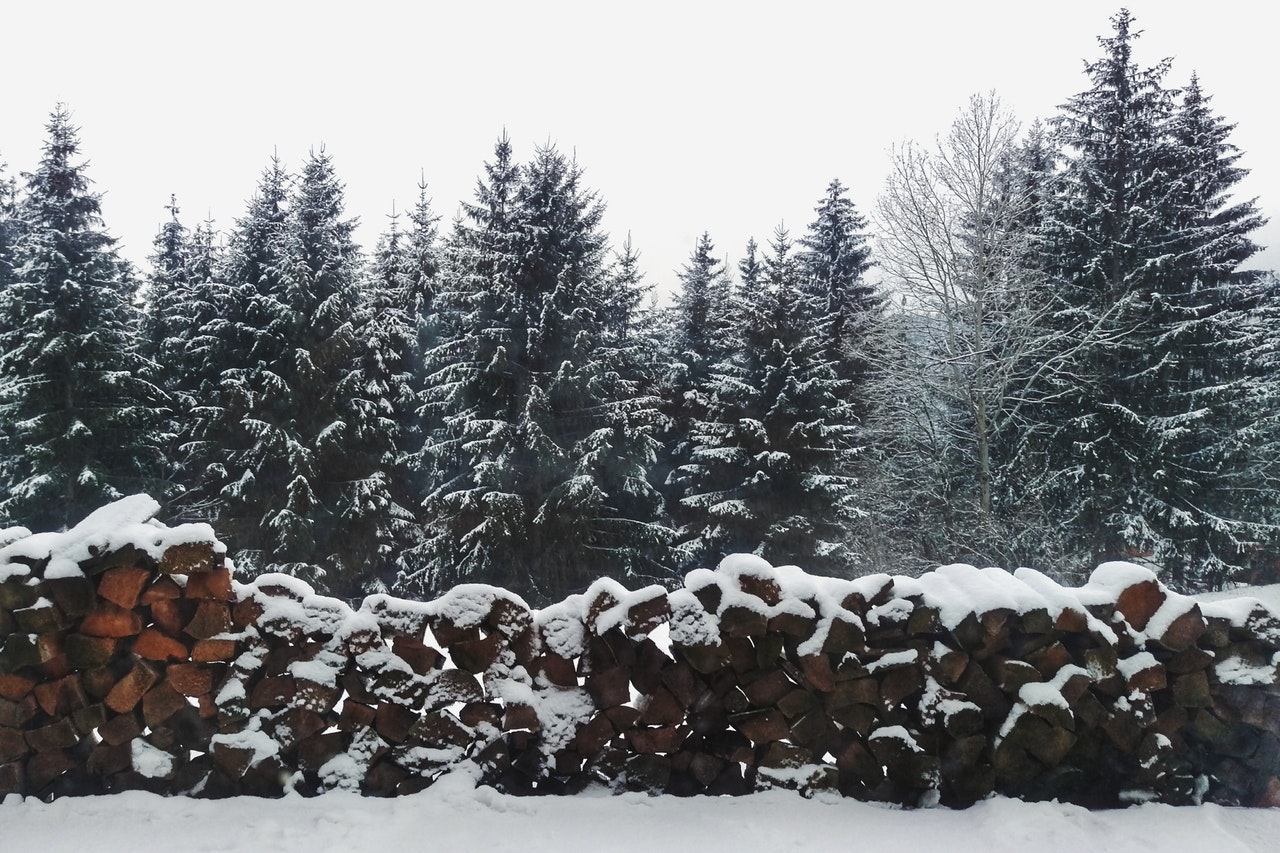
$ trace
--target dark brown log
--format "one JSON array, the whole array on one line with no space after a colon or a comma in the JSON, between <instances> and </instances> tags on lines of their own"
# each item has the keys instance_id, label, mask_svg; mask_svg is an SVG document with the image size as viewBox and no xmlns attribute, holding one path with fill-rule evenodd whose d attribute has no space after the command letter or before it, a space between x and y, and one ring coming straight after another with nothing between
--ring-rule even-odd
<instances>
[{"instance_id":1,"label":"dark brown log","mask_svg":"<svg viewBox=\"0 0 1280 853\"><path fill-rule=\"evenodd\" d=\"M683 706L687 708L691 707L704 690L705 686L692 667L684 661L670 664L662 670L660 678L662 683Z\"/></svg>"},{"instance_id":2,"label":"dark brown log","mask_svg":"<svg viewBox=\"0 0 1280 853\"><path fill-rule=\"evenodd\" d=\"M1173 651L1181 651L1193 648L1197 642L1205 633L1208 627L1198 604L1193 604L1188 611L1175 618L1159 639L1160 644Z\"/></svg>"},{"instance_id":3,"label":"dark brown log","mask_svg":"<svg viewBox=\"0 0 1280 853\"><path fill-rule=\"evenodd\" d=\"M249 708L253 710L282 708L288 705L298 690L294 676L290 675L280 675L264 677L254 685L249 695Z\"/></svg>"},{"instance_id":4,"label":"dark brown log","mask_svg":"<svg viewBox=\"0 0 1280 853\"><path fill-rule=\"evenodd\" d=\"M737 585L742 591L759 599L765 604L770 606L778 604L781 600L781 589L774 578L768 576L749 573L742 573L737 576Z\"/></svg>"},{"instance_id":5,"label":"dark brown log","mask_svg":"<svg viewBox=\"0 0 1280 853\"><path fill-rule=\"evenodd\" d=\"M774 707L780 699L796 687L795 683L780 669L771 669L753 673L743 679L742 689L751 705L757 708Z\"/></svg>"},{"instance_id":6,"label":"dark brown log","mask_svg":"<svg viewBox=\"0 0 1280 853\"><path fill-rule=\"evenodd\" d=\"M527 730L534 731L540 729L540 723L535 709L530 705L523 703L509 703L505 706L502 727L503 731Z\"/></svg>"},{"instance_id":7,"label":"dark brown log","mask_svg":"<svg viewBox=\"0 0 1280 853\"><path fill-rule=\"evenodd\" d=\"M880 684L880 697L884 707L892 708L907 700L911 696L924 689L924 677L920 666L914 665L890 670L881 677Z\"/></svg>"},{"instance_id":8,"label":"dark brown log","mask_svg":"<svg viewBox=\"0 0 1280 853\"><path fill-rule=\"evenodd\" d=\"M496 662L502 650L506 644L505 639L500 633L494 632L482 638L461 640L448 645L450 655L456 667L465 672L476 674L484 673Z\"/></svg>"},{"instance_id":9,"label":"dark brown log","mask_svg":"<svg viewBox=\"0 0 1280 853\"><path fill-rule=\"evenodd\" d=\"M1156 580L1147 580L1132 585L1122 590L1116 600L1115 608L1133 628L1140 631L1145 629L1151 617L1164 603L1167 596Z\"/></svg>"},{"instance_id":10,"label":"dark brown log","mask_svg":"<svg viewBox=\"0 0 1280 853\"><path fill-rule=\"evenodd\" d=\"M172 545L166 549L159 562L159 572L166 574L192 575L211 572L223 567L225 559L215 552L215 546L208 542L195 542Z\"/></svg>"},{"instance_id":11,"label":"dark brown log","mask_svg":"<svg viewBox=\"0 0 1280 853\"><path fill-rule=\"evenodd\" d=\"M0 672L0 699L5 699L17 702L32 692L37 682L29 676L21 674Z\"/></svg>"},{"instance_id":12,"label":"dark brown log","mask_svg":"<svg viewBox=\"0 0 1280 853\"><path fill-rule=\"evenodd\" d=\"M82 674L82 684L87 694L94 699L104 699L115 685L117 679L115 672L111 667L103 666L85 670Z\"/></svg>"},{"instance_id":13,"label":"dark brown log","mask_svg":"<svg viewBox=\"0 0 1280 853\"><path fill-rule=\"evenodd\" d=\"M72 714L71 719L78 733L82 735L87 735L107 722L107 710L105 705L101 703L97 703L76 709Z\"/></svg>"},{"instance_id":14,"label":"dark brown log","mask_svg":"<svg viewBox=\"0 0 1280 853\"><path fill-rule=\"evenodd\" d=\"M5 699L0 699L0 726L15 728L24 728L29 721L38 713L38 704L34 695L28 695L17 701L13 701Z\"/></svg>"},{"instance_id":15,"label":"dark brown log","mask_svg":"<svg viewBox=\"0 0 1280 853\"><path fill-rule=\"evenodd\" d=\"M151 584L144 590L139 599L139 603L149 606L158 601L179 599L183 596L183 591L171 576L161 575L154 578Z\"/></svg>"},{"instance_id":16,"label":"dark brown log","mask_svg":"<svg viewBox=\"0 0 1280 853\"><path fill-rule=\"evenodd\" d=\"M48 634L63 629L69 625L70 621L54 603L45 599L33 606L13 611L13 618L18 631L29 634Z\"/></svg>"},{"instance_id":17,"label":"dark brown log","mask_svg":"<svg viewBox=\"0 0 1280 853\"><path fill-rule=\"evenodd\" d=\"M347 750L349 736L341 732L318 733L299 741L297 745L298 767L305 771L316 772L331 760Z\"/></svg>"},{"instance_id":18,"label":"dark brown log","mask_svg":"<svg viewBox=\"0 0 1280 853\"><path fill-rule=\"evenodd\" d=\"M242 630L252 625L257 625L265 613L264 607L253 596L238 599L232 606L232 622L235 630Z\"/></svg>"},{"instance_id":19,"label":"dark brown log","mask_svg":"<svg viewBox=\"0 0 1280 853\"><path fill-rule=\"evenodd\" d=\"M824 693L829 693L835 690L836 684L835 673L831 666L830 657L824 654L812 654L799 657L800 668L809 684L814 689Z\"/></svg>"},{"instance_id":20,"label":"dark brown log","mask_svg":"<svg viewBox=\"0 0 1280 853\"><path fill-rule=\"evenodd\" d=\"M641 714L637 722L642 725L676 725L685 721L685 708L669 690L659 686L655 691L641 700Z\"/></svg>"},{"instance_id":21,"label":"dark brown log","mask_svg":"<svg viewBox=\"0 0 1280 853\"><path fill-rule=\"evenodd\" d=\"M777 709L756 710L730 715L729 719L734 728L755 743L760 744L783 739L789 736L790 730L785 717Z\"/></svg>"},{"instance_id":22,"label":"dark brown log","mask_svg":"<svg viewBox=\"0 0 1280 853\"><path fill-rule=\"evenodd\" d=\"M807 714L820 706L820 700L815 694L802 688L794 688L786 693L783 697L778 700L776 707L790 720L795 720Z\"/></svg>"},{"instance_id":23,"label":"dark brown log","mask_svg":"<svg viewBox=\"0 0 1280 853\"><path fill-rule=\"evenodd\" d=\"M144 720L149 727L154 728L167 721L174 715L188 708L187 698L177 691L167 683L163 682L154 687L145 694L142 701Z\"/></svg>"},{"instance_id":24,"label":"dark brown log","mask_svg":"<svg viewBox=\"0 0 1280 853\"><path fill-rule=\"evenodd\" d=\"M133 652L140 657L148 660L159 661L186 661L190 656L190 650L186 644L153 628L146 628L138 636L133 645Z\"/></svg>"},{"instance_id":25,"label":"dark brown log","mask_svg":"<svg viewBox=\"0 0 1280 853\"><path fill-rule=\"evenodd\" d=\"M768 629L768 621L764 613L745 607L737 605L729 605L720 615L720 628L722 637L729 638L735 638L755 637L764 635Z\"/></svg>"},{"instance_id":26,"label":"dark brown log","mask_svg":"<svg viewBox=\"0 0 1280 853\"><path fill-rule=\"evenodd\" d=\"M92 607L96 600L93 584L88 578L71 576L62 578L45 579L41 586L46 596L51 599L66 616L73 619L84 616Z\"/></svg>"},{"instance_id":27,"label":"dark brown log","mask_svg":"<svg viewBox=\"0 0 1280 853\"><path fill-rule=\"evenodd\" d=\"M1042 677L1047 680L1052 678L1062 667L1073 662L1072 654L1061 642L1054 642L1038 649L1026 656L1027 662L1036 668Z\"/></svg>"},{"instance_id":28,"label":"dark brown log","mask_svg":"<svg viewBox=\"0 0 1280 853\"><path fill-rule=\"evenodd\" d=\"M122 714L133 709L141 700L143 696L159 679L159 675L155 668L141 660L137 660L131 669L108 693L105 699L107 706L118 713Z\"/></svg>"},{"instance_id":29,"label":"dark brown log","mask_svg":"<svg viewBox=\"0 0 1280 853\"><path fill-rule=\"evenodd\" d=\"M1208 708L1213 706L1208 677L1204 670L1198 671L1177 676L1172 681L1172 691L1174 702L1179 706L1186 708Z\"/></svg>"},{"instance_id":30,"label":"dark brown log","mask_svg":"<svg viewBox=\"0 0 1280 853\"><path fill-rule=\"evenodd\" d=\"M822 652L829 655L833 655L836 660L841 660L846 653L857 653L864 649L866 640L863 630L854 620L852 613L849 619L842 618L842 614L835 614L829 624L826 637L823 643Z\"/></svg>"},{"instance_id":31,"label":"dark brown log","mask_svg":"<svg viewBox=\"0 0 1280 853\"><path fill-rule=\"evenodd\" d=\"M423 675L427 674L440 666L444 658L443 653L439 650L426 645L421 640L405 636L398 635L393 638L392 651L409 665L414 672Z\"/></svg>"},{"instance_id":32,"label":"dark brown log","mask_svg":"<svg viewBox=\"0 0 1280 853\"><path fill-rule=\"evenodd\" d=\"M347 699L344 703L336 725L344 731L351 732L372 726L376 715L375 709L363 703Z\"/></svg>"},{"instance_id":33,"label":"dark brown log","mask_svg":"<svg viewBox=\"0 0 1280 853\"><path fill-rule=\"evenodd\" d=\"M16 728L0 727L0 765L25 757L31 749L22 731Z\"/></svg>"},{"instance_id":34,"label":"dark brown log","mask_svg":"<svg viewBox=\"0 0 1280 853\"><path fill-rule=\"evenodd\" d=\"M87 695L84 690L80 675L72 674L63 678L36 685L33 692L42 710L52 717L63 716L78 708L89 704Z\"/></svg>"},{"instance_id":35,"label":"dark brown log","mask_svg":"<svg viewBox=\"0 0 1280 853\"><path fill-rule=\"evenodd\" d=\"M572 743L573 749L581 755L589 757L595 757L616 732L612 722L607 715L598 712L584 725L579 727Z\"/></svg>"},{"instance_id":36,"label":"dark brown log","mask_svg":"<svg viewBox=\"0 0 1280 853\"><path fill-rule=\"evenodd\" d=\"M193 648L191 658L193 662L202 663L234 660L237 654L237 641L226 639L210 639L196 640Z\"/></svg>"},{"instance_id":37,"label":"dark brown log","mask_svg":"<svg viewBox=\"0 0 1280 853\"><path fill-rule=\"evenodd\" d=\"M18 578L12 578L0 583L0 609L13 610L31 606L40 598L40 593L34 585L30 585Z\"/></svg>"},{"instance_id":38,"label":"dark brown log","mask_svg":"<svg viewBox=\"0 0 1280 853\"><path fill-rule=\"evenodd\" d=\"M209 666L196 663L171 664L166 670L165 674L166 682L182 695L190 697L197 697L211 692L213 684L213 669Z\"/></svg>"},{"instance_id":39,"label":"dark brown log","mask_svg":"<svg viewBox=\"0 0 1280 853\"><path fill-rule=\"evenodd\" d=\"M114 745L103 742L94 746L87 759L86 766L90 773L97 775L104 776L120 773L132 769L132 750L129 743L123 743Z\"/></svg>"},{"instance_id":40,"label":"dark brown log","mask_svg":"<svg viewBox=\"0 0 1280 853\"><path fill-rule=\"evenodd\" d=\"M200 599L211 599L226 602L233 602L235 598L230 567L224 566L204 573L192 574L187 578L187 583L183 593L185 598Z\"/></svg>"},{"instance_id":41,"label":"dark brown log","mask_svg":"<svg viewBox=\"0 0 1280 853\"><path fill-rule=\"evenodd\" d=\"M623 705L630 701L630 674L625 668L617 667L590 674L585 678L585 687L599 708L606 708Z\"/></svg>"},{"instance_id":42,"label":"dark brown log","mask_svg":"<svg viewBox=\"0 0 1280 853\"><path fill-rule=\"evenodd\" d=\"M1164 689L1167 685L1167 676L1164 666L1157 661L1139 670L1132 672L1126 680L1129 689L1148 693Z\"/></svg>"},{"instance_id":43,"label":"dark brown log","mask_svg":"<svg viewBox=\"0 0 1280 853\"><path fill-rule=\"evenodd\" d=\"M144 727L140 714L132 712L113 717L99 728L99 735L104 742L113 745L126 744L143 733Z\"/></svg>"},{"instance_id":44,"label":"dark brown log","mask_svg":"<svg viewBox=\"0 0 1280 853\"><path fill-rule=\"evenodd\" d=\"M670 725L669 726L634 728L625 733L625 738L635 752L647 755L663 753L672 753L678 750L688 735L688 728L684 726Z\"/></svg>"},{"instance_id":45,"label":"dark brown log","mask_svg":"<svg viewBox=\"0 0 1280 853\"><path fill-rule=\"evenodd\" d=\"M64 647L68 662L74 670L87 670L106 665L116 656L120 643L120 639L108 637L95 637L74 633L68 635Z\"/></svg>"},{"instance_id":46,"label":"dark brown log","mask_svg":"<svg viewBox=\"0 0 1280 853\"><path fill-rule=\"evenodd\" d=\"M474 728L480 725L486 725L501 729L503 714L503 706L493 702L473 702L465 704L458 712L458 717L461 723L467 727Z\"/></svg>"},{"instance_id":47,"label":"dark brown log","mask_svg":"<svg viewBox=\"0 0 1280 853\"><path fill-rule=\"evenodd\" d=\"M1056 617L1054 623L1054 629L1061 632L1077 634L1086 632L1088 628L1088 614L1078 610L1066 607Z\"/></svg>"},{"instance_id":48,"label":"dark brown log","mask_svg":"<svg viewBox=\"0 0 1280 853\"><path fill-rule=\"evenodd\" d=\"M880 701L880 691L879 682L873 677L868 676L862 678L839 682L825 702L826 707L832 711L857 703L868 705L878 705Z\"/></svg>"},{"instance_id":49,"label":"dark brown log","mask_svg":"<svg viewBox=\"0 0 1280 853\"><path fill-rule=\"evenodd\" d=\"M152 602L149 607L150 615L155 627L169 636L178 636L194 612L190 603L177 599L159 599Z\"/></svg>"},{"instance_id":50,"label":"dark brown log","mask_svg":"<svg viewBox=\"0 0 1280 853\"><path fill-rule=\"evenodd\" d=\"M931 657L929 661L930 672L943 686L954 687L962 676L970 660L969 656L961 651L951 650L935 658Z\"/></svg>"},{"instance_id":51,"label":"dark brown log","mask_svg":"<svg viewBox=\"0 0 1280 853\"><path fill-rule=\"evenodd\" d=\"M134 636L141 632L143 626L140 615L134 610L126 609L107 601L100 601L86 614L79 627L79 633L91 636L113 638L120 638Z\"/></svg>"},{"instance_id":52,"label":"dark brown log","mask_svg":"<svg viewBox=\"0 0 1280 853\"><path fill-rule=\"evenodd\" d=\"M473 741L470 731L448 711L435 711L426 713L414 723L409 732L408 738L411 743L416 743L438 748L448 746L465 746Z\"/></svg>"},{"instance_id":53,"label":"dark brown log","mask_svg":"<svg viewBox=\"0 0 1280 853\"><path fill-rule=\"evenodd\" d=\"M272 727L273 738L280 744L282 750L289 750L303 740L319 734L327 729L328 725L324 717L317 713L307 709L298 707L292 707L285 710L275 717Z\"/></svg>"},{"instance_id":54,"label":"dark brown log","mask_svg":"<svg viewBox=\"0 0 1280 853\"><path fill-rule=\"evenodd\" d=\"M97 593L99 597L124 609L132 609L138 605L140 596L152 574L147 568L136 566L120 566L103 573L98 583Z\"/></svg>"},{"instance_id":55,"label":"dark brown log","mask_svg":"<svg viewBox=\"0 0 1280 853\"><path fill-rule=\"evenodd\" d=\"M34 793L42 792L63 774L79 765L79 759L68 750L51 750L32 755L26 762L27 781Z\"/></svg>"},{"instance_id":56,"label":"dark brown log","mask_svg":"<svg viewBox=\"0 0 1280 853\"><path fill-rule=\"evenodd\" d=\"M707 674L712 673L726 666L729 662L731 654L730 648L726 645L709 645L699 644L688 646L675 646L676 653L695 670L700 673Z\"/></svg>"},{"instance_id":57,"label":"dark brown log","mask_svg":"<svg viewBox=\"0 0 1280 853\"><path fill-rule=\"evenodd\" d=\"M231 630L232 623L228 606L224 602L208 599L200 599L195 614L190 621L184 627L186 634L197 640L208 639Z\"/></svg>"}]
</instances>

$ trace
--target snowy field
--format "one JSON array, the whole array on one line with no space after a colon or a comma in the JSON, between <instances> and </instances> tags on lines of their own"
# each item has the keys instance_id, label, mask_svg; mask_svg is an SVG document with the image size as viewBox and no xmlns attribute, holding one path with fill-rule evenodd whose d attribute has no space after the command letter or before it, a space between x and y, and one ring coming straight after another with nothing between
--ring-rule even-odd
<instances>
[{"instance_id":1,"label":"snowy field","mask_svg":"<svg viewBox=\"0 0 1280 853\"><path fill-rule=\"evenodd\" d=\"M13 797L0 806L0 833L5 851L126 851L152 849L230 853L350 853L405 850L623 853L695 850L842 851L850 850L1042 853L1049 851L1211 851L1215 853L1275 853L1280 835L1280 809L1231 809L1213 806L1179 808L1151 804L1113 811L1092 812L1073 806L992 799L962 812L939 809L903 811L846 800L805 800L791 792L775 791L738 798L691 798L588 794L572 797L514 798L487 789L465 790L449 778L423 793L396 799L366 799L340 792L309 799L197 801L132 792L114 796L19 802Z\"/></svg>"}]
</instances>

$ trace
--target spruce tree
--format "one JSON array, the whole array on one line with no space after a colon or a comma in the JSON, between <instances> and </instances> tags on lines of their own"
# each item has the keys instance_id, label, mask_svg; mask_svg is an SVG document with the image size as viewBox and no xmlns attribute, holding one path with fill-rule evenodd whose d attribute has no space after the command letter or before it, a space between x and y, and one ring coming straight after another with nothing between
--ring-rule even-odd
<instances>
[{"instance_id":1,"label":"spruce tree","mask_svg":"<svg viewBox=\"0 0 1280 853\"><path fill-rule=\"evenodd\" d=\"M12 280L13 265L12 260L12 248L19 231L19 222L17 218L17 195L16 180L6 176L6 163L0 159L0 290L4 289Z\"/></svg>"},{"instance_id":2,"label":"spruce tree","mask_svg":"<svg viewBox=\"0 0 1280 853\"><path fill-rule=\"evenodd\" d=\"M674 527L681 528L694 522L699 515L681 501L689 492L688 469L694 445L692 434L696 422L707 417L705 398L695 392L705 387L713 372L720 369L729 352L729 320L732 292L732 283L724 262L715 257L715 246L709 234L704 232L698 240L688 260L677 275L679 286L664 319L664 366L659 368L658 391L665 420L661 436L662 451L654 471L654 478L662 490ZM746 287L753 289L759 270L752 266L743 272L747 278ZM748 264L756 265L753 240L748 249ZM685 548L686 560L692 557ZM681 568L692 568L687 562Z\"/></svg>"},{"instance_id":3,"label":"spruce tree","mask_svg":"<svg viewBox=\"0 0 1280 853\"><path fill-rule=\"evenodd\" d=\"M233 511L230 504L240 490L252 490L256 484L256 467L242 463L257 441L243 429L256 403L255 382L267 365L279 358L282 341L268 333L283 286L285 218L291 179L279 158L273 155L243 216L236 221L207 290L211 315L198 328L192 344L192 356L198 363L201 392L194 407L191 437L184 446L192 463L187 495L196 515L217 523L219 532L236 551L246 551L237 561L245 569L262 565L255 544L256 516Z\"/></svg>"},{"instance_id":4,"label":"spruce tree","mask_svg":"<svg viewBox=\"0 0 1280 853\"><path fill-rule=\"evenodd\" d=\"M848 382L839 378L820 322L827 314L827 304L805 288L803 267L784 228L778 228L763 264L760 286L742 290L732 315L731 339L738 342L730 358L719 364L696 394L703 399L707 417L695 422L691 460L683 469L690 485L682 503L696 514L682 532L683 550L693 564L711 565L727 552L742 551L759 554L774 562L795 563L816 573L848 574L851 559L846 543L848 522L856 513L852 464L856 449L856 416L848 397Z\"/></svg>"},{"instance_id":5,"label":"spruce tree","mask_svg":"<svg viewBox=\"0 0 1280 853\"><path fill-rule=\"evenodd\" d=\"M426 593L463 580L497 583L539 602L552 600L601 576L652 577L663 568L653 556L667 534L656 522L658 500L644 473L653 453L651 426L617 366L604 296L610 292L601 204L582 184L581 169L552 148L543 148L523 167L513 162L510 142L503 138L447 248L441 301L450 318L445 335L430 356L436 365L427 408L443 418L428 447L438 484L427 499L427 562L401 577L404 588Z\"/></svg>"},{"instance_id":6,"label":"spruce tree","mask_svg":"<svg viewBox=\"0 0 1280 853\"><path fill-rule=\"evenodd\" d=\"M160 422L165 415L165 395L152 383L153 366L134 349L138 320L133 302L136 285L130 266L119 257L101 219L100 195L90 192L85 163L79 161L79 139L66 108L59 105L52 114L37 171L25 175L25 191L17 214L23 225L11 249L12 280L0 293L0 415L6 426L0 436L4 492L0 513L10 520L39 530L67 527L95 508L126 493L150 489L163 495Z\"/></svg>"},{"instance_id":7,"label":"spruce tree","mask_svg":"<svg viewBox=\"0 0 1280 853\"><path fill-rule=\"evenodd\" d=\"M1249 435L1253 419L1271 417L1251 403L1251 292L1235 271L1255 249L1247 235L1262 222L1251 203L1231 205L1227 195L1241 175L1225 137L1231 128L1209 114L1195 81L1179 107L1176 92L1164 86L1169 61L1144 69L1133 61L1133 18L1124 10L1113 18L1114 36L1100 39L1104 56L1086 66L1092 87L1069 101L1056 123L1067 152L1067 166L1045 227L1063 302L1059 327L1070 353L1069 382L1047 390L1038 419L1043 427L1031 446L1030 484L1049 512L1061 518L1087 560L1147 556L1171 571L1170 581L1186 589L1219 584L1256 544L1261 520L1241 502L1255 465L1240 437Z\"/></svg>"},{"instance_id":8,"label":"spruce tree","mask_svg":"<svg viewBox=\"0 0 1280 853\"><path fill-rule=\"evenodd\" d=\"M875 356L873 343L885 300L865 275L871 267L867 233L867 223L847 197L847 190L839 180L833 180L815 210L816 215L801 243L803 250L801 258L806 278L805 286L823 310L823 336L826 340L827 357L835 363L841 378L851 382L854 393L862 396ZM858 401L859 414L865 418L871 402L863 398Z\"/></svg>"},{"instance_id":9,"label":"spruce tree","mask_svg":"<svg viewBox=\"0 0 1280 853\"><path fill-rule=\"evenodd\" d=\"M242 340L248 348L230 353L232 365L221 374L220 401L225 409L211 425L225 436L219 468L225 474L219 496L218 519L246 572L279 571L301 576L327 592L348 598L379 587L380 564L388 557L410 515L392 496L395 408L376 383L366 383L367 349L361 332L360 253L352 238L355 222L344 217L343 189L326 152L309 156L286 203L284 171L274 162L232 241L229 294L245 297L242 308L215 325L224 342Z\"/></svg>"},{"instance_id":10,"label":"spruce tree","mask_svg":"<svg viewBox=\"0 0 1280 853\"><path fill-rule=\"evenodd\" d=\"M399 215L393 213L389 229L380 238L368 276L360 319L361 334L365 341L362 384L368 392L385 401L385 411L390 417L388 438L393 449L388 468L390 493L396 505L405 509L393 540L399 545L383 564L386 583L394 582L395 575L418 562L416 545L422 540L412 513L424 498L428 474L422 449L430 424L424 417L424 397L428 375L426 354L434 347L438 323L435 300L438 283L437 217L433 213L424 183L420 185L418 202L410 213L410 231L400 231Z\"/></svg>"},{"instance_id":11,"label":"spruce tree","mask_svg":"<svg viewBox=\"0 0 1280 853\"><path fill-rule=\"evenodd\" d=\"M153 242L153 252L148 260L151 268L145 282L144 298L146 305L140 343L143 352L159 366L160 384L171 394L182 391L188 371L182 362L187 354L187 344L193 332L193 319L190 313L192 300L190 272L192 248L190 231L180 222L176 197L172 197L165 209L169 212L169 219L162 224Z\"/></svg>"}]
</instances>

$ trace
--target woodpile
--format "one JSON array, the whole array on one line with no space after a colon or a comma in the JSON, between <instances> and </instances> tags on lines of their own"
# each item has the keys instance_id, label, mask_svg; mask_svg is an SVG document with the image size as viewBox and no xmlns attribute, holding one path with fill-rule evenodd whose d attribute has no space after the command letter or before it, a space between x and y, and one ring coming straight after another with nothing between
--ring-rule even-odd
<instances>
[{"instance_id":1,"label":"woodpile","mask_svg":"<svg viewBox=\"0 0 1280 853\"><path fill-rule=\"evenodd\" d=\"M505 590L467 584L425 604L373 595L356 610L289 577L270 575L241 585L211 530L199 524L170 529L149 521L155 503L131 497L61 535L7 531L0 555L0 793L46 797L136 789L200 796L311 794L338 788L385 796L421 791L445 773L461 773L511 793L563 793L601 782L619 789L678 794L740 794L773 786L909 805L965 806L994 794L1107 807L1138 801L1280 805L1280 620L1250 599L1203 605L1165 589L1148 571L1121 563L1100 567L1085 587L1065 590L1037 573L946 566L920 579L873 576L850 581L813 577L742 555L688 576L682 588L630 591L608 580L536 613Z\"/></svg>"}]
</instances>

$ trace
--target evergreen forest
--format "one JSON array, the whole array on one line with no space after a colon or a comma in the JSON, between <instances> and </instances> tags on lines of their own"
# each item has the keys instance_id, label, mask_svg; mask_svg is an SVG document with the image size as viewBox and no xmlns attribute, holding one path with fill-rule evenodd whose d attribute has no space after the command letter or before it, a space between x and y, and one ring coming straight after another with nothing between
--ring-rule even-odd
<instances>
[{"instance_id":1,"label":"evergreen forest","mask_svg":"<svg viewBox=\"0 0 1280 853\"><path fill-rule=\"evenodd\" d=\"M631 586L668 583L737 551L829 576L919 572L945 562L1032 567L1077 583L1101 560L1141 560L1181 591L1211 589L1276 570L1280 528L1280 281L1249 266L1263 215L1235 190L1245 173L1227 121L1197 78L1173 82L1168 60L1144 65L1135 20L1121 10L1056 114L1024 127L991 94L973 97L933 142L901 144L879 197L854 201L839 179L814 189L813 219L799 231L764 223L760 242L725 248L704 232L678 271L644 271L640 249L603 232L604 199L576 159L551 143L522 153L504 134L483 162L473 196L443 222L424 183L373 246L358 246L333 157L321 148L295 166L269 158L240 217L230 224L187 221L173 198L143 270L123 259L103 218L69 108L52 110L40 161L24 172L0 164L0 525L61 530L113 498L145 490L163 503L167 521L209 521L229 547L242 577L282 571L346 600L379 590L424 599L462 582L500 584L540 606L610 576Z\"/></svg>"}]
</instances>

